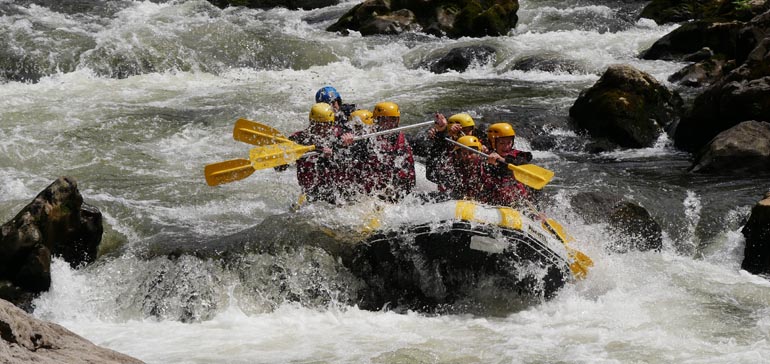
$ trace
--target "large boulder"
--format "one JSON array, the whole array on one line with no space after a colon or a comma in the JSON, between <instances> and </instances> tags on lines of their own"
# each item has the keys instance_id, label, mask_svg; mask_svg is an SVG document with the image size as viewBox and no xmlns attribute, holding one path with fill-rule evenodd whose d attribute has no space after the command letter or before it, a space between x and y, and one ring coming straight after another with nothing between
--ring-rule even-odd
<instances>
[{"instance_id":1,"label":"large boulder","mask_svg":"<svg viewBox=\"0 0 770 364\"><path fill-rule=\"evenodd\" d=\"M684 103L678 93L669 90L650 75L627 65L614 65L609 67L599 80L590 88L581 92L578 98L570 109L569 114L576 126L586 130L594 137L607 139L622 147L631 148L651 147L665 127L677 121Z\"/></svg>"},{"instance_id":2,"label":"large boulder","mask_svg":"<svg viewBox=\"0 0 770 364\"><path fill-rule=\"evenodd\" d=\"M571 207L580 214L586 223L593 224L606 223L611 233L618 239L606 247L611 251L616 252L662 250L662 229L645 208L634 202L625 200L622 196L605 192L583 192L571 197Z\"/></svg>"},{"instance_id":3,"label":"large boulder","mask_svg":"<svg viewBox=\"0 0 770 364\"><path fill-rule=\"evenodd\" d=\"M396 34L407 31L421 30L429 34L457 38L465 36L476 37L505 35L514 28L518 20L516 13L519 7L518 0L494 0L490 1L468 0L422 0L418 1L398 0L366 0L351 9L336 22L327 28L328 31L345 33L349 30L357 30L363 35L388 34Z\"/></svg>"},{"instance_id":4,"label":"large boulder","mask_svg":"<svg viewBox=\"0 0 770 364\"><path fill-rule=\"evenodd\" d=\"M770 122L747 121L718 134L697 158L691 169L692 172L698 172L722 174L748 173L753 174L770 172Z\"/></svg>"},{"instance_id":5,"label":"large boulder","mask_svg":"<svg viewBox=\"0 0 770 364\"><path fill-rule=\"evenodd\" d=\"M693 152L697 152L719 133L747 120L767 121L770 114L770 37L766 37L749 55L746 61L740 66L712 85L696 98L690 111L683 116L675 131L674 140L678 148Z\"/></svg>"},{"instance_id":6,"label":"large boulder","mask_svg":"<svg viewBox=\"0 0 770 364\"><path fill-rule=\"evenodd\" d=\"M41 321L30 316L7 301L0 300L0 359L2 363L13 364L31 363L42 364L77 363L87 363L122 364L143 363L139 360L128 356L96 345L59 325Z\"/></svg>"},{"instance_id":7,"label":"large boulder","mask_svg":"<svg viewBox=\"0 0 770 364\"><path fill-rule=\"evenodd\" d=\"M746 21L768 9L768 2L764 0L734 1L732 0L652 0L640 13L639 18L646 18L654 20L659 24L670 23L678 23L690 20L699 20L703 19L718 20L741 20Z\"/></svg>"},{"instance_id":8,"label":"large boulder","mask_svg":"<svg viewBox=\"0 0 770 364\"><path fill-rule=\"evenodd\" d=\"M706 21L698 21L685 24L659 39L648 49L642 52L641 58L651 60L657 59L664 60L682 60L685 56L696 52L704 47L709 47L715 54L726 55L733 59L738 47L738 34L746 23L737 21L718 23Z\"/></svg>"},{"instance_id":9,"label":"large boulder","mask_svg":"<svg viewBox=\"0 0 770 364\"><path fill-rule=\"evenodd\" d=\"M74 267L93 262L96 258L103 231L101 212L95 207L85 204L78 190L76 181L69 177L60 177L35 197L33 201L21 210L14 218L3 225L0 235L0 286L6 286L5 292L13 291L10 287L17 287L22 291L35 293L47 290L50 285L50 264L52 256L60 256Z\"/></svg>"},{"instance_id":10,"label":"large boulder","mask_svg":"<svg viewBox=\"0 0 770 364\"><path fill-rule=\"evenodd\" d=\"M741 268L754 274L770 274L770 192L764 195L764 199L758 202L753 208L748 221L742 230L745 240L744 259L741 265Z\"/></svg>"}]
</instances>

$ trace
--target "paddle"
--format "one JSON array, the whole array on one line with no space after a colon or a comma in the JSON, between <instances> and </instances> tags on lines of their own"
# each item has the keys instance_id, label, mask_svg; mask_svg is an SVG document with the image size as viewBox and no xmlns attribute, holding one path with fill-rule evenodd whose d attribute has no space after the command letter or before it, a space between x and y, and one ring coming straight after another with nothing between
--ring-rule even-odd
<instances>
[{"instance_id":1,"label":"paddle","mask_svg":"<svg viewBox=\"0 0 770 364\"><path fill-rule=\"evenodd\" d=\"M291 142L287 137L283 136L281 132L269 126L256 122L245 119L238 119L234 127L233 136L235 140L258 146L276 143L276 141L281 142ZM377 136L414 128L434 123L434 121L427 121L411 125L403 126L382 131L376 132L354 137L354 140L360 140Z\"/></svg>"},{"instance_id":2,"label":"paddle","mask_svg":"<svg viewBox=\"0 0 770 364\"><path fill-rule=\"evenodd\" d=\"M569 265L571 272L575 278L582 279L587 275L588 269L594 265L593 261L586 255L580 251L570 247L568 243L575 240L574 238L566 233L562 225L553 219L549 218L544 214L537 211L532 202L524 199L532 213L540 219L544 228L561 240L568 254L572 261Z\"/></svg>"},{"instance_id":3,"label":"paddle","mask_svg":"<svg viewBox=\"0 0 770 364\"><path fill-rule=\"evenodd\" d=\"M216 186L220 184L227 183L243 179L251 175L255 170L252 166L252 161L245 159L235 159L222 162L206 165L204 171L206 181L209 186Z\"/></svg>"},{"instance_id":4,"label":"paddle","mask_svg":"<svg viewBox=\"0 0 770 364\"><path fill-rule=\"evenodd\" d=\"M206 165L204 171L207 183L212 186L235 181L246 178L256 170L271 168L292 163L306 153L315 150L315 145L303 145L295 143L284 137L279 131L268 126L244 119L239 119L234 130L234 139L257 145L257 147L250 149L250 160L238 159ZM354 141L392 133L433 123L433 121L421 123L395 128L354 137ZM277 139L280 143L274 143Z\"/></svg>"},{"instance_id":5,"label":"paddle","mask_svg":"<svg viewBox=\"0 0 770 364\"><path fill-rule=\"evenodd\" d=\"M270 168L292 163L301 157L306 153L316 149L315 145L303 145L289 141L275 144L259 146L251 149L250 154L250 158L253 163L254 170ZM401 131L433 123L433 121L420 123L371 133L353 137L353 140L356 141Z\"/></svg>"},{"instance_id":6,"label":"paddle","mask_svg":"<svg viewBox=\"0 0 770 364\"><path fill-rule=\"evenodd\" d=\"M278 142L290 142L290 140L279 131L269 126L241 118L236 121L233 131L233 138L237 141L239 141L254 145L261 145L272 144Z\"/></svg>"},{"instance_id":7,"label":"paddle","mask_svg":"<svg viewBox=\"0 0 770 364\"><path fill-rule=\"evenodd\" d=\"M507 168L513 172L515 179L528 186L537 190L541 189L553 179L554 172L532 164L517 165L507 164ZM489 155L478 150L467 146L449 138L444 138L448 141L458 146L488 158Z\"/></svg>"}]
</instances>

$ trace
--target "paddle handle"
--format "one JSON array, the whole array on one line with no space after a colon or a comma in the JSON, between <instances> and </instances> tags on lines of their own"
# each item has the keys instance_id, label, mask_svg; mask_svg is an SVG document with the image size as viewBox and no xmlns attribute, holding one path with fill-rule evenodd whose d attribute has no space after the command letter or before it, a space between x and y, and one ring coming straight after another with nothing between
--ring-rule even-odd
<instances>
[{"instance_id":1,"label":"paddle handle","mask_svg":"<svg viewBox=\"0 0 770 364\"><path fill-rule=\"evenodd\" d=\"M370 138L382 135L390 134L392 133L428 125L434 123L434 121L428 121L410 125L404 126L376 132L362 135L354 137L354 141Z\"/></svg>"},{"instance_id":2,"label":"paddle handle","mask_svg":"<svg viewBox=\"0 0 770 364\"><path fill-rule=\"evenodd\" d=\"M471 151L480 155L488 158L490 156L489 155L476 149L469 147L450 138L445 138L445 140L449 142L465 149Z\"/></svg>"}]
</instances>

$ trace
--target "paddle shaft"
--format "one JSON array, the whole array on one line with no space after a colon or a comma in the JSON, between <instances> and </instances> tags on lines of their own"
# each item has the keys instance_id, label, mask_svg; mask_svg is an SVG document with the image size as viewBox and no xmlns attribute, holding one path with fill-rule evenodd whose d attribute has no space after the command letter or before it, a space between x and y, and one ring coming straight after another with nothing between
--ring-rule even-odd
<instances>
[{"instance_id":1,"label":"paddle shaft","mask_svg":"<svg viewBox=\"0 0 770 364\"><path fill-rule=\"evenodd\" d=\"M354 141L370 138L378 136L392 133L400 131L428 125L434 123L434 121L427 121L411 125L403 126L381 131L375 132L354 137Z\"/></svg>"}]
</instances>

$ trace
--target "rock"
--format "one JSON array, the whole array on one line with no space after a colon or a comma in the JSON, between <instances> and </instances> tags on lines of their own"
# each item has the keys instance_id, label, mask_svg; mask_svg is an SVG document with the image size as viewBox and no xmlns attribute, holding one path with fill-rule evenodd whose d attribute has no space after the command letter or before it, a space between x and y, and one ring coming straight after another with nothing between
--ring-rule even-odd
<instances>
[{"instance_id":1,"label":"rock","mask_svg":"<svg viewBox=\"0 0 770 364\"><path fill-rule=\"evenodd\" d=\"M754 274L770 274L770 193L768 193L763 200L759 201L753 208L748 221L742 230L745 240L744 258L740 268Z\"/></svg>"},{"instance_id":2,"label":"rock","mask_svg":"<svg viewBox=\"0 0 770 364\"><path fill-rule=\"evenodd\" d=\"M0 300L0 351L3 363L14 364L30 363L43 364L76 363L143 363L139 360L131 357L96 345L61 326L56 324L43 322L28 315L23 311L5 300Z\"/></svg>"},{"instance_id":3,"label":"rock","mask_svg":"<svg viewBox=\"0 0 770 364\"><path fill-rule=\"evenodd\" d=\"M650 60L681 60L705 47L709 48L715 53L731 58L736 54L738 35L745 23L736 21L723 23L715 23L708 21L697 21L690 23L686 23L658 40L648 49L641 54L640 58Z\"/></svg>"},{"instance_id":4,"label":"rock","mask_svg":"<svg viewBox=\"0 0 770 364\"><path fill-rule=\"evenodd\" d=\"M741 20L746 21L767 10L769 4L764 0L738 1L683 0L652 0L640 13L639 18L646 18L654 20L659 24L670 23L678 23L690 20L712 19L717 21L732 20Z\"/></svg>"},{"instance_id":5,"label":"rock","mask_svg":"<svg viewBox=\"0 0 770 364\"><path fill-rule=\"evenodd\" d=\"M3 225L0 235L0 281L7 281L26 292L37 293L47 290L50 284L50 264L52 256L62 256L73 268L96 260L97 252L103 230L101 213L97 208L84 204L75 180L69 177L61 177L41 192L30 204L25 207L10 221Z\"/></svg>"},{"instance_id":6,"label":"rock","mask_svg":"<svg viewBox=\"0 0 770 364\"><path fill-rule=\"evenodd\" d=\"M682 85L690 87L701 87L709 85L713 83L723 76L723 72L726 61L717 59L706 59L685 67L673 74L667 80L674 83L678 82Z\"/></svg>"},{"instance_id":7,"label":"rock","mask_svg":"<svg viewBox=\"0 0 770 364\"><path fill-rule=\"evenodd\" d=\"M556 53L548 53L522 57L513 64L513 69L524 71L541 71L553 73L559 72L572 74L575 73L581 73L584 69L578 62L567 59L563 59L561 54Z\"/></svg>"},{"instance_id":8,"label":"rock","mask_svg":"<svg viewBox=\"0 0 770 364\"><path fill-rule=\"evenodd\" d=\"M691 169L692 172L705 172L721 174L749 173L754 174L765 172L770 172L770 122L746 121L717 135L697 158Z\"/></svg>"},{"instance_id":9,"label":"rock","mask_svg":"<svg viewBox=\"0 0 770 364\"><path fill-rule=\"evenodd\" d=\"M662 248L662 230L659 224L653 219L645 208L633 202L625 201L622 196L604 192L584 192L571 197L571 207L582 216L585 222L590 224L603 223L608 223L611 231L620 237L613 245L608 247L612 252L624 252L632 250L645 251L653 250L658 251Z\"/></svg>"},{"instance_id":10,"label":"rock","mask_svg":"<svg viewBox=\"0 0 770 364\"><path fill-rule=\"evenodd\" d=\"M468 0L422 0L418 1L392 0L366 0L346 13L335 23L328 27L327 31L345 33L349 30L356 30L364 35L387 34L398 34L405 31L421 30L429 34L459 38L465 36L476 37L504 35L514 28L518 20L516 13L519 7L518 0L496 0L490 1ZM403 19L409 19L408 23L404 23Z\"/></svg>"},{"instance_id":11,"label":"rock","mask_svg":"<svg viewBox=\"0 0 770 364\"><path fill-rule=\"evenodd\" d=\"M581 92L578 98L570 109L569 114L573 121L578 127L586 130L594 137L607 139L622 147L631 148L639 148L652 146L664 128L678 120L683 104L681 97L675 92L669 90L648 74L627 65L614 65L609 67L599 80L590 88Z\"/></svg>"},{"instance_id":12,"label":"rock","mask_svg":"<svg viewBox=\"0 0 770 364\"><path fill-rule=\"evenodd\" d=\"M710 86L701 94L696 97L690 110L682 118L676 129L674 136L675 145L684 150L692 152L697 152L719 133L747 120L754 120L767 121L770 110L770 37L766 37L749 55L744 63Z\"/></svg>"},{"instance_id":13,"label":"rock","mask_svg":"<svg viewBox=\"0 0 770 364\"><path fill-rule=\"evenodd\" d=\"M293 10L302 9L307 10L326 7L339 4L339 0L207 0L212 4L223 9L230 6L242 6L250 8L263 9L268 9L278 7L283 7Z\"/></svg>"},{"instance_id":14,"label":"rock","mask_svg":"<svg viewBox=\"0 0 770 364\"><path fill-rule=\"evenodd\" d=\"M432 72L438 74L445 73L451 70L462 72L466 71L469 66L474 63L479 64L484 64L488 63L494 59L496 50L489 46L478 45L480 46L475 46L459 47L451 49L447 54L436 60L429 60L422 63L419 67L428 69Z\"/></svg>"}]
</instances>

